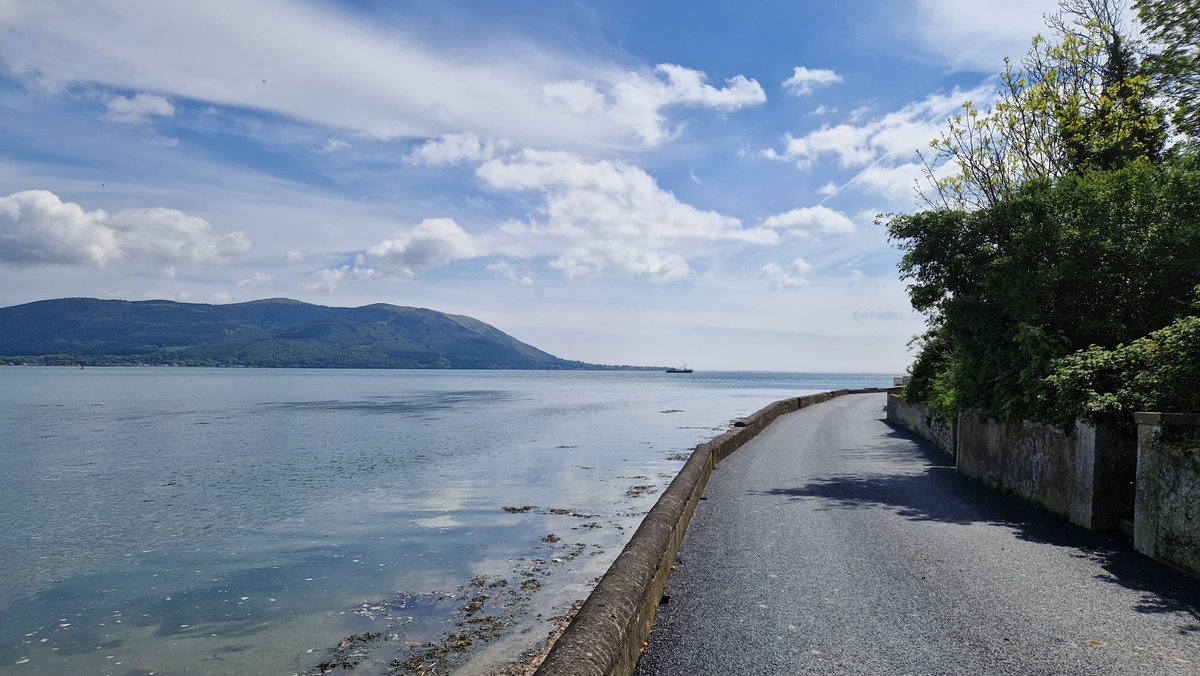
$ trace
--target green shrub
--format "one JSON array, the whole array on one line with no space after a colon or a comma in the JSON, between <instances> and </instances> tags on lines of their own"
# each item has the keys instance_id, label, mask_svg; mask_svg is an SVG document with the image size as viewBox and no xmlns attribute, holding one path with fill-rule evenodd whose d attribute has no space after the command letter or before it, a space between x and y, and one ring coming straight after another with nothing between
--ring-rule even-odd
<instances>
[{"instance_id":1,"label":"green shrub","mask_svg":"<svg viewBox=\"0 0 1200 676\"><path fill-rule=\"evenodd\" d=\"M1139 160L1119 169L1068 174L1055 183L1035 180L993 207L972 212L937 210L891 217L888 234L903 252L900 269L914 307L928 316L932 327L914 364L908 393L914 401L975 408L992 417L1059 421L1082 395L1071 390L1076 379L1085 389L1094 377L1098 388L1109 370L1125 368L1099 353L1139 341L1190 312L1192 289L1200 283L1200 167L1195 154L1183 152L1161 165ZM1060 368L1081 369L1094 362L1094 376L1061 376L1054 384L1045 379ZM1073 362L1058 361L1085 346L1092 346ZM1096 390L1120 397L1115 386ZM1107 409L1125 406L1109 402Z\"/></svg>"},{"instance_id":2,"label":"green shrub","mask_svg":"<svg viewBox=\"0 0 1200 676\"><path fill-rule=\"evenodd\" d=\"M1051 375L1044 380L1052 392L1050 412L1063 421L1078 417L1088 419L1107 414L1127 414L1137 411L1200 411L1200 316L1187 316L1176 320L1169 325L1129 344L1106 350L1095 345L1054 361Z\"/></svg>"}]
</instances>

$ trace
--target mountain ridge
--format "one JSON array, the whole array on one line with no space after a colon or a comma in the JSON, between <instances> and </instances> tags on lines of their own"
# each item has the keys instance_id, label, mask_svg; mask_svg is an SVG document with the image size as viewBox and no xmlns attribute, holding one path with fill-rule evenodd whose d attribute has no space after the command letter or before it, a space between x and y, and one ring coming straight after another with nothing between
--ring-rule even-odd
<instances>
[{"instance_id":1,"label":"mountain ridge","mask_svg":"<svg viewBox=\"0 0 1200 676\"><path fill-rule=\"evenodd\" d=\"M271 298L221 305L160 300L135 301L85 298L59 298L0 308L0 363L15 364L162 365L331 368L554 369L633 369L646 367L609 366L562 359L523 342L489 324L468 316L448 314L431 309L378 303L356 307L321 306L287 298Z\"/></svg>"}]
</instances>

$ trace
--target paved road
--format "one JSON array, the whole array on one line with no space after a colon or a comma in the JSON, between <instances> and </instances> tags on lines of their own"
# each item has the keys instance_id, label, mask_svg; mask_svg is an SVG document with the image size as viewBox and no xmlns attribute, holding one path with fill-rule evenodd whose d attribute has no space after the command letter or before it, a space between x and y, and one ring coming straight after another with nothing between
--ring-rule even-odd
<instances>
[{"instance_id":1,"label":"paved road","mask_svg":"<svg viewBox=\"0 0 1200 676\"><path fill-rule=\"evenodd\" d=\"M717 467L688 531L639 672L649 674L1200 674L1200 580L1179 574L1134 552L1125 537L1085 531L958 476L947 458L930 445L883 421L884 394L842 397L783 417Z\"/></svg>"}]
</instances>

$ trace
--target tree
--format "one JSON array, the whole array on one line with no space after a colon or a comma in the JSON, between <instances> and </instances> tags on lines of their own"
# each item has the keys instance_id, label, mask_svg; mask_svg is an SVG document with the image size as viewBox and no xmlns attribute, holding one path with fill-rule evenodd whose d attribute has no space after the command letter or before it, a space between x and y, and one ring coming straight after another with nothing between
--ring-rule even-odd
<instances>
[{"instance_id":1,"label":"tree","mask_svg":"<svg viewBox=\"0 0 1200 676\"><path fill-rule=\"evenodd\" d=\"M997 97L989 110L967 101L961 113L951 118L944 134L930 143L936 155L925 163L929 188L923 194L930 207L944 209L974 209L994 206L1029 181L1058 179L1068 172L1117 168L1139 158L1159 159L1166 137L1163 114L1151 102L1153 95L1149 76L1140 71L1135 42L1123 33L1119 0L1061 0L1059 12L1046 18L1054 39L1034 36L1030 49L1017 65L1006 59Z\"/></svg>"},{"instance_id":2,"label":"tree","mask_svg":"<svg viewBox=\"0 0 1200 676\"><path fill-rule=\"evenodd\" d=\"M963 405L996 417L1052 419L1068 408L1044 379L1056 370L1059 358L1092 345L1111 350L1147 335L1194 311L1189 300L1200 277L1200 157L1184 154L1159 164L1141 158L1118 169L1071 172L1054 182L1044 179L1027 182L993 206L969 211L936 209L894 217L888 224L889 236L903 252L900 269L914 307L926 314L931 327L913 369L908 393L945 411Z\"/></svg>"},{"instance_id":3,"label":"tree","mask_svg":"<svg viewBox=\"0 0 1200 676\"><path fill-rule=\"evenodd\" d=\"M1146 59L1146 66L1160 92L1170 98L1174 107L1172 119L1176 131L1194 140L1200 138L1200 3L1195 0L1138 0L1136 4L1139 18L1153 49Z\"/></svg>"},{"instance_id":4,"label":"tree","mask_svg":"<svg viewBox=\"0 0 1200 676\"><path fill-rule=\"evenodd\" d=\"M1124 27L1121 0L1061 0L1058 13L1047 17L1051 38L1037 36L1017 66L1006 59L998 95L988 108L969 102L932 144L936 154L926 165L930 185L925 212L890 216L887 234L903 253L899 268L914 307L926 315L929 331L921 338L906 395L946 415L966 406L989 416L1063 422L1078 415L1125 412L1139 406L1195 407L1200 320L1190 299L1200 277L1200 145L1181 145L1167 152L1166 110L1173 110L1177 131L1196 121L1200 76L1200 1L1144 0L1138 6L1157 48L1149 53ZM1168 84L1165 73L1174 73L1181 80Z\"/></svg>"}]
</instances>

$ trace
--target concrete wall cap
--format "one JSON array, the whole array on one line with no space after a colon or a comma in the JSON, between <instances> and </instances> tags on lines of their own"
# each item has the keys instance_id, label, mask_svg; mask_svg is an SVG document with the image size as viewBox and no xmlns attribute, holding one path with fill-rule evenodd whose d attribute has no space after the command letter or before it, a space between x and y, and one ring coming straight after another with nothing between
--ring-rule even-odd
<instances>
[{"instance_id":1,"label":"concrete wall cap","mask_svg":"<svg viewBox=\"0 0 1200 676\"><path fill-rule=\"evenodd\" d=\"M1174 413L1152 412L1136 412L1134 415L1135 422L1140 425L1176 425L1187 426L1200 425L1200 413Z\"/></svg>"}]
</instances>

